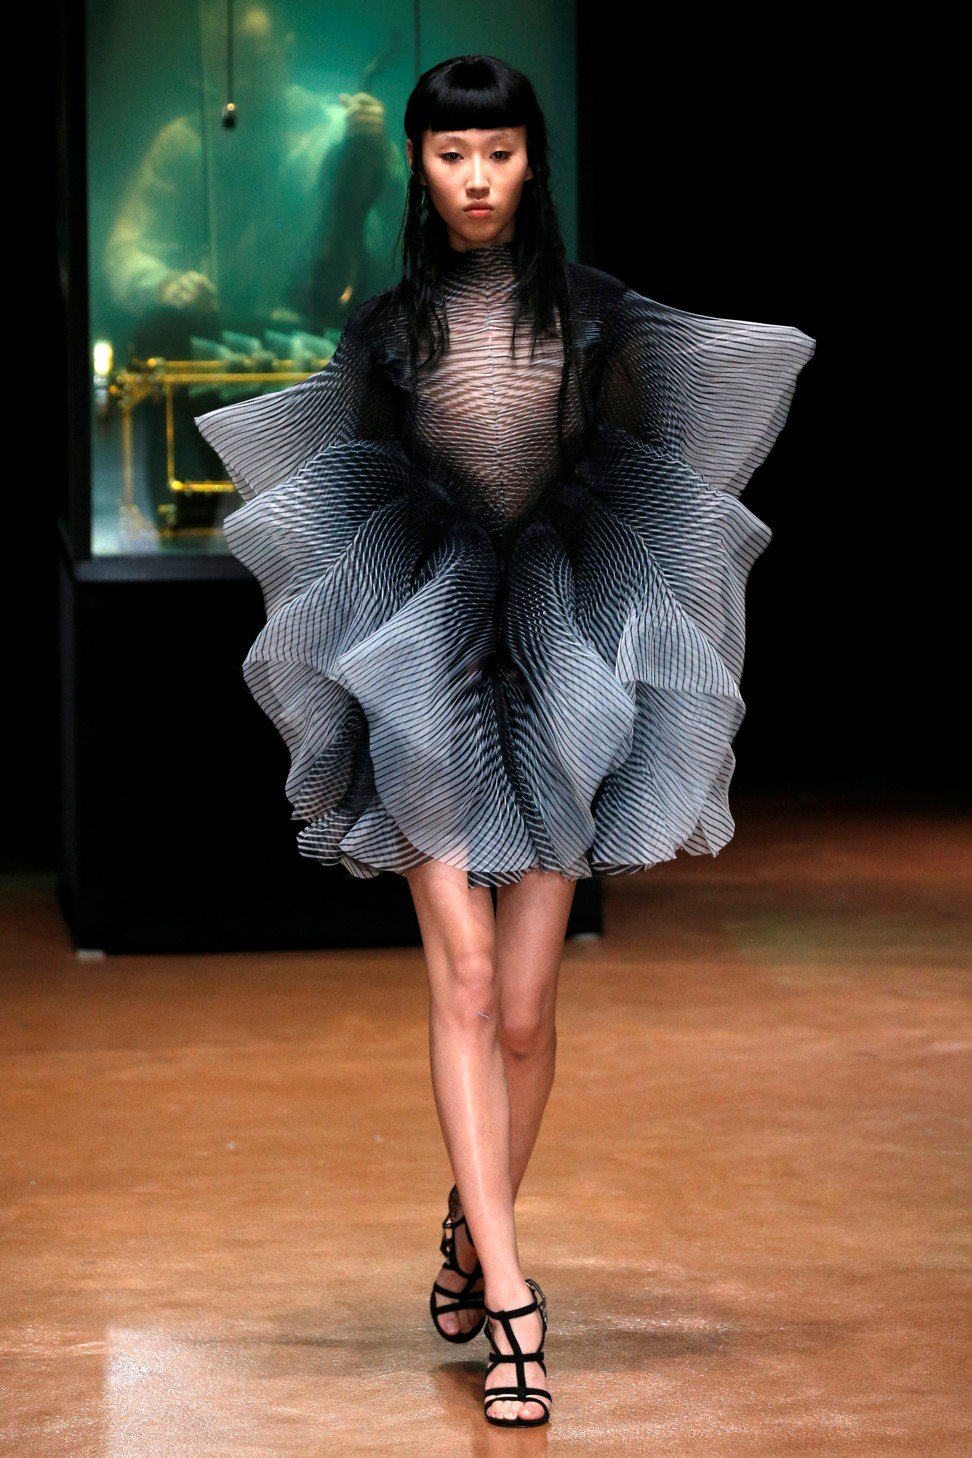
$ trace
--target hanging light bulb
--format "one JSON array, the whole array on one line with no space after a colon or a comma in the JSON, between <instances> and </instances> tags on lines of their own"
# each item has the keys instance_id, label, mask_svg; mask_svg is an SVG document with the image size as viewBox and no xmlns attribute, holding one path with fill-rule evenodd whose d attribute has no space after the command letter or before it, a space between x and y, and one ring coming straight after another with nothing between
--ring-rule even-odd
<instances>
[{"instance_id":1,"label":"hanging light bulb","mask_svg":"<svg viewBox=\"0 0 972 1458\"><path fill-rule=\"evenodd\" d=\"M235 127L237 120L236 104L233 99L234 89L234 0L227 0L226 45L227 84L226 82L227 98L221 112L221 122L224 128L231 129Z\"/></svg>"}]
</instances>

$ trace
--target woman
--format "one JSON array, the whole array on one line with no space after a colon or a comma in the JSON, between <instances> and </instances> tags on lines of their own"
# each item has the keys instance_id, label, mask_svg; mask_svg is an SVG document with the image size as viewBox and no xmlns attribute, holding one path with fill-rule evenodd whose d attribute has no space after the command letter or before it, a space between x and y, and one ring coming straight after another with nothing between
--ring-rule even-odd
<instances>
[{"instance_id":1,"label":"woman","mask_svg":"<svg viewBox=\"0 0 972 1458\"><path fill-rule=\"evenodd\" d=\"M494 57L466 55L442 63L421 76L405 111L409 179L399 283L355 307L328 368L298 385L198 417L246 503L226 520L228 545L262 582L268 621L243 663L248 685L292 751L287 784L302 853L366 878L388 870L407 876L420 925L430 985L430 1050L434 1099L455 1178L440 1248L446 1260L430 1294L433 1322L452 1343L488 1334L485 1413L490 1423L523 1427L548 1422L553 1401L545 1368L546 1296L521 1268L513 1211L554 1077L557 978L572 894L580 876L632 873L684 852L716 855L733 833L727 795L739 722L746 576L771 534L738 497L783 427L798 374L815 342L796 328L698 316L649 300L602 271L566 261L549 184L545 122L528 79Z\"/></svg>"}]
</instances>

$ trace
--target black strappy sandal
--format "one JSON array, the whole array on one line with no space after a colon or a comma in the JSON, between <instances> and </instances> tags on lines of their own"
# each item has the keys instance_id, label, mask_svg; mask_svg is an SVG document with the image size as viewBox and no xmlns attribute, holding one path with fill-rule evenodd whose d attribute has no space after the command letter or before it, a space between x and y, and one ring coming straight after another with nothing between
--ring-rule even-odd
<instances>
[{"instance_id":1,"label":"black strappy sandal","mask_svg":"<svg viewBox=\"0 0 972 1458\"><path fill-rule=\"evenodd\" d=\"M494 1311L485 1306L486 1316L501 1322L512 1350L509 1354L500 1352L489 1325L486 1329L487 1338L492 1348L486 1368L486 1378L502 1362L516 1362L516 1387L492 1387L485 1393L484 1408L487 1421L498 1426L538 1426L549 1422L553 1397L546 1389L525 1385L525 1362L538 1362L546 1376L543 1346L547 1331L547 1300L538 1283L529 1278L524 1278L536 1297L531 1303L515 1309ZM511 1326L512 1319L528 1314L539 1309L542 1321L542 1335L539 1350L532 1352L523 1352ZM524 1403L530 1400L546 1400L539 1403L546 1408L543 1416L535 1418L500 1418L490 1416L489 1408L494 1402L512 1400Z\"/></svg>"},{"instance_id":2,"label":"black strappy sandal","mask_svg":"<svg viewBox=\"0 0 972 1458\"><path fill-rule=\"evenodd\" d=\"M459 1197L457 1186L453 1185L448 1198L449 1211L442 1223L443 1233L439 1248L447 1268L464 1277L465 1285L456 1292L436 1281L430 1294L430 1310L433 1323L440 1336L451 1343L467 1343L480 1334L486 1323L486 1317L466 1331L447 1332L439 1324L438 1317L464 1309L484 1309L484 1291L473 1292L471 1288L483 1274L482 1267L478 1259L472 1272L468 1273L459 1266L456 1256L456 1239L453 1231L460 1225L465 1224L471 1240L471 1234L464 1215L458 1215ZM437 1302L437 1294L449 1298L444 1302Z\"/></svg>"}]
</instances>

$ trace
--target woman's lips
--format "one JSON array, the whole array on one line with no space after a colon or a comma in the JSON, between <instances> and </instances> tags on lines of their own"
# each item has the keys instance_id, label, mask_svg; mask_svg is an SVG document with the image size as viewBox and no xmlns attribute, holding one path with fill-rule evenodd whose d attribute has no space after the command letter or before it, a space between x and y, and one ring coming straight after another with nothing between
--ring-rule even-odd
<instances>
[{"instance_id":1,"label":"woman's lips","mask_svg":"<svg viewBox=\"0 0 972 1458\"><path fill-rule=\"evenodd\" d=\"M494 209L489 205L474 205L463 209L471 216L487 216Z\"/></svg>"}]
</instances>

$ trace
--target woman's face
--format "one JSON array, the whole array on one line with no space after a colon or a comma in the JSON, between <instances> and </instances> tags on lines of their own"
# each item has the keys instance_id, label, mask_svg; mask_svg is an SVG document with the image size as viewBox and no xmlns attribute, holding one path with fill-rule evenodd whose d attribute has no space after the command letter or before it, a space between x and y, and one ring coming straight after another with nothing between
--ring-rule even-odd
<instances>
[{"instance_id":1,"label":"woman's face","mask_svg":"<svg viewBox=\"0 0 972 1458\"><path fill-rule=\"evenodd\" d=\"M524 182L533 176L526 152L526 126L488 130L482 129L423 133L421 164L417 167L410 138L406 140L407 161L429 188L430 201L446 225L450 245L458 250L512 240L515 229L515 218Z\"/></svg>"}]
</instances>

